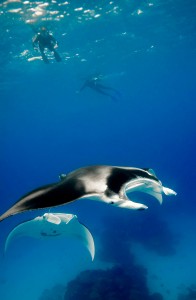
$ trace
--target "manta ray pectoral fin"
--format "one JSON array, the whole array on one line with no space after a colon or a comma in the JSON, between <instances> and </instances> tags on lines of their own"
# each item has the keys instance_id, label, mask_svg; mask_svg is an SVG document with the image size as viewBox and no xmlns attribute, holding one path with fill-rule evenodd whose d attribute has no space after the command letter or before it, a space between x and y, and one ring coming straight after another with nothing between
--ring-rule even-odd
<instances>
[{"instance_id":1,"label":"manta ray pectoral fin","mask_svg":"<svg viewBox=\"0 0 196 300\"><path fill-rule=\"evenodd\" d=\"M36 189L25 195L21 198L11 207L3 214L0 217L0 222L4 220L6 218L12 215L23 212L36 209L46 208L63 204L63 200L59 203L56 199L58 197L63 199L63 193L62 191L61 193L61 186L59 187L58 183L52 183L54 184L49 184Z\"/></svg>"},{"instance_id":2,"label":"manta ray pectoral fin","mask_svg":"<svg viewBox=\"0 0 196 300\"><path fill-rule=\"evenodd\" d=\"M169 188L165 187L162 187L164 194L169 196L172 195L177 195L177 193L173 190Z\"/></svg>"},{"instance_id":3,"label":"manta ray pectoral fin","mask_svg":"<svg viewBox=\"0 0 196 300\"><path fill-rule=\"evenodd\" d=\"M72 237L74 237L79 240L82 241L83 245L87 248L91 256L92 261L94 260L95 252L95 248L94 241L93 237L87 227L78 221L78 219L76 215L73 215L73 217L70 221L68 225L69 230L67 231L67 235L69 235Z\"/></svg>"},{"instance_id":4,"label":"manta ray pectoral fin","mask_svg":"<svg viewBox=\"0 0 196 300\"><path fill-rule=\"evenodd\" d=\"M81 228L80 229L80 233L84 244L88 250L91 256L92 261L94 260L95 252L95 247L93 238L90 232L87 227L80 223Z\"/></svg>"},{"instance_id":5,"label":"manta ray pectoral fin","mask_svg":"<svg viewBox=\"0 0 196 300\"><path fill-rule=\"evenodd\" d=\"M17 239L24 236L37 236L37 232L39 232L39 225L42 218L38 217L34 219L29 221L24 222L16 226L8 235L5 243L4 252L6 252L10 244ZM33 227L33 232L32 230Z\"/></svg>"}]
</instances>

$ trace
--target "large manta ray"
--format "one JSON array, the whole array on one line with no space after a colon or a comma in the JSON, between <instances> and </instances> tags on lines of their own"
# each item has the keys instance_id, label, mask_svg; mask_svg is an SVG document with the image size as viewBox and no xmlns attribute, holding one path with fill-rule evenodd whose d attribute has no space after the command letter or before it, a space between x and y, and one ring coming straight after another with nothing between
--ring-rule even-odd
<instances>
[{"instance_id":1,"label":"large manta ray","mask_svg":"<svg viewBox=\"0 0 196 300\"><path fill-rule=\"evenodd\" d=\"M58 182L43 186L25 195L21 198L9 209L2 215L0 217L0 221L12 215L26 211L31 210L52 207L69 203L79 199L87 198L100 201L120 207L139 210L145 209L149 208L143 204L134 202L127 198L126 192L139 191L152 195L162 204L162 192L166 195L177 195L174 191L161 185L163 184L158 179L152 169L144 169L129 167L123 167L99 165L96 166L89 166L78 169L66 175L60 175L60 181Z\"/></svg>"},{"instance_id":2,"label":"large manta ray","mask_svg":"<svg viewBox=\"0 0 196 300\"><path fill-rule=\"evenodd\" d=\"M49 239L59 237L65 237L65 236L77 239L83 243L90 253L92 260L94 259L95 249L93 237L88 229L78 221L77 216L72 214L58 213L46 213L42 216L39 216L32 220L24 222L15 227L9 234L6 240L5 247L5 253L11 242L20 237L26 236L30 236L35 238L44 239Z\"/></svg>"}]
</instances>

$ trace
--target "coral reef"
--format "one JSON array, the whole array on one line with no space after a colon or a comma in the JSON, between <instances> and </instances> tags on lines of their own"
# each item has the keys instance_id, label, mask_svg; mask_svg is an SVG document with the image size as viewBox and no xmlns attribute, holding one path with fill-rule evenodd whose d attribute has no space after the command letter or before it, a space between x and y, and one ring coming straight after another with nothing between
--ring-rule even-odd
<instances>
[{"instance_id":1,"label":"coral reef","mask_svg":"<svg viewBox=\"0 0 196 300\"><path fill-rule=\"evenodd\" d=\"M154 252L159 255L164 256L168 256L176 254L176 247L178 244L178 239L177 235L172 232L167 223L161 217L156 214L150 215L143 215L142 218L137 218L126 216L122 219L120 215L116 214L114 219L110 219L110 223L105 222L107 225L101 233L100 235L101 239L102 248L100 252L101 258L106 261L118 262L122 263L122 259L127 260L130 254L130 248L132 242L136 242L141 244L146 248Z\"/></svg>"},{"instance_id":2,"label":"coral reef","mask_svg":"<svg viewBox=\"0 0 196 300\"><path fill-rule=\"evenodd\" d=\"M134 255L131 250L131 243L136 242L140 243L145 247L153 251L162 256L171 255L175 253L177 242L177 238L170 229L167 223L158 216L158 214L144 215L140 218L132 216L131 219L129 214L125 214L123 218L119 212L112 218L110 215L110 222L103 220L104 228L99 232L100 240L100 246L98 256L103 261L111 262L115 267L105 270L89 270L81 272L76 278L68 283L66 289L60 292L62 298L59 297L56 291L56 298L51 298L57 288L46 292L40 300L115 300L123 299L124 300L163 300L162 295L158 293L150 294L147 284L147 272L145 268L136 264ZM195 300L195 298L180 298L177 300ZM188 293L193 296L193 289Z\"/></svg>"},{"instance_id":3,"label":"coral reef","mask_svg":"<svg viewBox=\"0 0 196 300\"><path fill-rule=\"evenodd\" d=\"M186 289L189 290L184 294L179 295L177 300L196 300L196 285L192 285Z\"/></svg>"},{"instance_id":4,"label":"coral reef","mask_svg":"<svg viewBox=\"0 0 196 300\"><path fill-rule=\"evenodd\" d=\"M57 285L53 287L54 288L44 290L40 298L38 299L41 300L64 300L65 286L61 285Z\"/></svg>"},{"instance_id":5,"label":"coral reef","mask_svg":"<svg viewBox=\"0 0 196 300\"><path fill-rule=\"evenodd\" d=\"M121 299L128 300L163 300L162 296L158 293L151 295L149 293L146 282L146 272L144 268L139 266L131 266L130 271L126 270L121 266L116 266L112 268L107 270L100 270L84 271L79 274L75 279L68 283L64 298L64 300L117 300Z\"/></svg>"},{"instance_id":6,"label":"coral reef","mask_svg":"<svg viewBox=\"0 0 196 300\"><path fill-rule=\"evenodd\" d=\"M178 236L173 233L169 227L168 223L155 214L153 217L149 215L146 215L141 221L140 219L140 224L134 228L133 235L134 240L140 243L145 247L155 252L159 255L163 256L167 256L174 255L176 252L176 247L178 243Z\"/></svg>"}]
</instances>

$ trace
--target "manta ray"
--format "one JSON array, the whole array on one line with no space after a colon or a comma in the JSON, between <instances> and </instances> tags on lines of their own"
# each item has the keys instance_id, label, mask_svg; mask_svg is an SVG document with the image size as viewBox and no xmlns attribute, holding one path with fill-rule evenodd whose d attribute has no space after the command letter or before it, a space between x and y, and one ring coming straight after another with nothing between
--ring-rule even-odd
<instances>
[{"instance_id":1,"label":"manta ray","mask_svg":"<svg viewBox=\"0 0 196 300\"><path fill-rule=\"evenodd\" d=\"M114 166L98 165L79 168L65 175L64 174L60 175L60 181L40 187L23 196L13 206L0 216L0 221L12 215L30 210L47 208L70 203L79 199L88 199L101 201L118 207L137 210L143 210L148 208L146 205L132 201L128 198L127 193L138 191L152 195L162 204L162 194L169 195L176 195L176 192L171 189L164 187L161 182L156 176L152 169L145 169L130 167L122 167Z\"/></svg>"},{"instance_id":2,"label":"manta ray","mask_svg":"<svg viewBox=\"0 0 196 300\"><path fill-rule=\"evenodd\" d=\"M36 238L42 239L46 239L58 237L69 237L77 239L81 241L88 250L91 256L92 260L94 259L95 251L94 241L92 236L89 230L83 225L79 222L77 216L72 214L58 213L45 213L44 215L36 217L36 218L29 221L24 222L15 227L9 234L6 240L5 245L5 252L6 252L10 244L15 240L20 237L25 236L30 236Z\"/></svg>"}]
</instances>

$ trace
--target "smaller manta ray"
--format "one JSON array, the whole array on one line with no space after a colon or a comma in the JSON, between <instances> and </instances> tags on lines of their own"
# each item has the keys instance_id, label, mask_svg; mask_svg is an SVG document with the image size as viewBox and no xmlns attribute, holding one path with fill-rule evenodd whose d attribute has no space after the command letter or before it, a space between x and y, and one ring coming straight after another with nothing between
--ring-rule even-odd
<instances>
[{"instance_id":1,"label":"smaller manta ray","mask_svg":"<svg viewBox=\"0 0 196 300\"><path fill-rule=\"evenodd\" d=\"M36 238L42 239L46 239L58 237L64 237L64 236L68 237L75 238L81 241L90 253L92 260L94 259L95 251L94 241L92 236L89 230L83 225L78 221L77 216L72 214L57 213L51 214L53 213L45 213L43 216L39 216L29 221L20 224L13 229L9 234L6 240L5 245L5 252L7 251L8 247L12 241L20 237L25 236L30 236Z\"/></svg>"},{"instance_id":2,"label":"smaller manta ray","mask_svg":"<svg viewBox=\"0 0 196 300\"><path fill-rule=\"evenodd\" d=\"M5 213L0 216L0 221L1 221L10 216L19 213L35 209L47 208L70 203L79 199L90 199L99 201L119 207L137 210L143 210L148 208L147 206L141 203L137 203L132 201L127 197L127 193L132 192L143 192L151 195L157 199L162 204L162 194L169 195L176 195L176 192L171 189L164 187L161 182L156 176L152 169L144 169L128 167L123 167L100 165L94 166L84 167L73 171L66 175L60 175L61 181L47 185L41 187L32 191L21 198L9 209Z\"/></svg>"}]
</instances>

